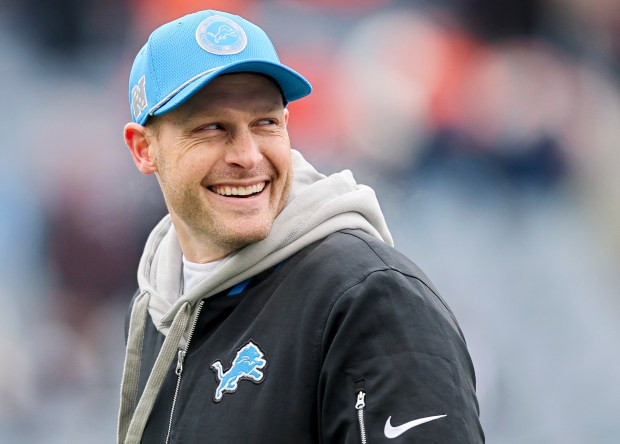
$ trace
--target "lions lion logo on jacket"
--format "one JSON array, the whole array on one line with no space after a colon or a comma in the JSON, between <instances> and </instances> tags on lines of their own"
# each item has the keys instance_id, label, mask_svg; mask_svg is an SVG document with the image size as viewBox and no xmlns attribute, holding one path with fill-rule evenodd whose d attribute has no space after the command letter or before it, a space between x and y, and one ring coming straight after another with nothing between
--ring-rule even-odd
<instances>
[{"instance_id":1,"label":"lions lion logo on jacket","mask_svg":"<svg viewBox=\"0 0 620 444\"><path fill-rule=\"evenodd\" d=\"M261 383L265 375L261 370L268 364L264 357L264 353L251 341L250 341L238 351L229 370L224 371L220 361L215 362L210 366L216 373L219 384L215 392L214 397L215 403L222 400L224 393L231 393L236 391L238 387L238 382L242 379L248 379L255 383Z\"/></svg>"}]
</instances>

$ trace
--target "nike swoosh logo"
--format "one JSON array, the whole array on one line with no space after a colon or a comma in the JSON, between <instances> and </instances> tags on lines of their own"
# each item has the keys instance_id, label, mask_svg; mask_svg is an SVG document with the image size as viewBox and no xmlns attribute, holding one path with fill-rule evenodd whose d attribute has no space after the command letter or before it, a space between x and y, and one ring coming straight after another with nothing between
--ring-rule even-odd
<instances>
[{"instance_id":1,"label":"nike swoosh logo","mask_svg":"<svg viewBox=\"0 0 620 444\"><path fill-rule=\"evenodd\" d=\"M439 416L434 416L417 419L406 423L399 426L395 427L391 425L391 415L387 420L384 429L384 433L387 438L392 439L397 437L409 430L422 424L438 419L448 416L446 415L437 415Z\"/></svg>"}]
</instances>

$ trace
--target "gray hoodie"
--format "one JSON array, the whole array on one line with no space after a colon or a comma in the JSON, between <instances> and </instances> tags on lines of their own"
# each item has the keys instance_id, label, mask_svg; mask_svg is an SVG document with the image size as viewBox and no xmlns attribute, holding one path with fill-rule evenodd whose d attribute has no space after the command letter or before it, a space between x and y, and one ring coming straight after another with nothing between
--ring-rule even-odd
<instances>
[{"instance_id":1,"label":"gray hoodie","mask_svg":"<svg viewBox=\"0 0 620 444\"><path fill-rule=\"evenodd\" d=\"M347 170L327 176L317 172L297 151L292 150L293 170L293 182L290 195L284 208L274 221L270 234L263 240L247 246L227 256L208 277L181 296L182 253L175 230L169 215L163 218L149 236L138 269L139 296L135 299L130 320L122 385L118 435L118 443L139 443L143 430L164 377L177 353L184 349L187 338L191 335L192 319L199 301L233 286L279 263L310 244L334 232L345 229L361 229L393 246L393 242L374 192L370 187L356 183L351 172ZM137 396L142 342L148 314L154 324L166 337L139 402Z\"/></svg>"}]
</instances>

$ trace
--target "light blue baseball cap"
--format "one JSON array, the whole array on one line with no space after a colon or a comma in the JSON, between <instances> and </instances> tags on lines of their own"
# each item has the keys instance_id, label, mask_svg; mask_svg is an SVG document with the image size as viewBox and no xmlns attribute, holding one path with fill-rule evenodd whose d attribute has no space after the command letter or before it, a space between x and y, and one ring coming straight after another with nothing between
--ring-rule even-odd
<instances>
[{"instance_id":1,"label":"light blue baseball cap","mask_svg":"<svg viewBox=\"0 0 620 444\"><path fill-rule=\"evenodd\" d=\"M270 39L262 29L241 17L220 11L208 10L190 14L161 26L153 32L134 60L129 79L129 98L132 121L144 125L149 117L165 114L182 104L214 78L223 74L246 72L263 74L273 79L279 86L287 103L310 94L312 87L304 77L292 69L282 64Z\"/></svg>"}]
</instances>

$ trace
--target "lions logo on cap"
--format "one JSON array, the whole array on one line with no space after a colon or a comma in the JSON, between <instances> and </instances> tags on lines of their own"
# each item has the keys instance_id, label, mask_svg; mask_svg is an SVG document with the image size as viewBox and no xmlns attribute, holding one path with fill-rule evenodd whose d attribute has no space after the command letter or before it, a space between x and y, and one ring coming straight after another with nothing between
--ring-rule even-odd
<instances>
[{"instance_id":1,"label":"lions logo on cap","mask_svg":"<svg viewBox=\"0 0 620 444\"><path fill-rule=\"evenodd\" d=\"M242 51L247 45L247 37L243 29L231 19L221 16L216 15L207 18L200 23L196 31L196 39L199 45L208 52L219 55L225 55L236 54Z\"/></svg>"}]
</instances>

